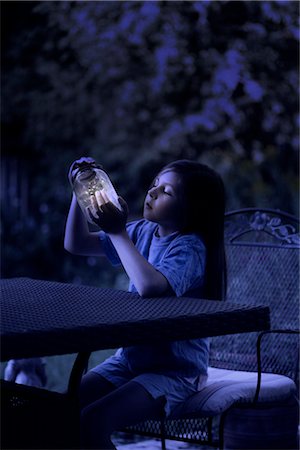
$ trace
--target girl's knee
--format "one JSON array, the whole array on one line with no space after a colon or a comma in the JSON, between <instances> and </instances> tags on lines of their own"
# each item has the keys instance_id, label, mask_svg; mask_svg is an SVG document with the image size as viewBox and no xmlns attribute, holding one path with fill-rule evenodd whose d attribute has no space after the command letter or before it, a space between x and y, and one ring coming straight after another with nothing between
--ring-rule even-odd
<instances>
[{"instance_id":1,"label":"girl's knee","mask_svg":"<svg viewBox=\"0 0 300 450\"><path fill-rule=\"evenodd\" d=\"M79 394L80 407L81 409L99 399L106 395L113 390L114 390L114 386L107 380L101 376L92 372L88 372L87 374L83 376L82 380L80 385Z\"/></svg>"}]
</instances>

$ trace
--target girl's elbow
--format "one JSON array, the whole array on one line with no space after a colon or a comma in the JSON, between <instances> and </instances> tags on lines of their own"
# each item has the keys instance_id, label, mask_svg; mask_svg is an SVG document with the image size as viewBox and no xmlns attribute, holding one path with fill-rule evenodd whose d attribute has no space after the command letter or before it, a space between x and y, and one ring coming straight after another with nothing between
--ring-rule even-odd
<instances>
[{"instance_id":1,"label":"girl's elbow","mask_svg":"<svg viewBox=\"0 0 300 450\"><path fill-rule=\"evenodd\" d=\"M64 249L68 252L72 254L75 254L73 247L68 243L64 243Z\"/></svg>"},{"instance_id":2,"label":"girl's elbow","mask_svg":"<svg viewBox=\"0 0 300 450\"><path fill-rule=\"evenodd\" d=\"M155 272L155 276L148 278L143 279L139 284L138 282L137 290L140 296L143 297L160 297L165 295L168 290L169 286L168 280L159 272Z\"/></svg>"},{"instance_id":3,"label":"girl's elbow","mask_svg":"<svg viewBox=\"0 0 300 450\"><path fill-rule=\"evenodd\" d=\"M148 285L144 283L141 283L136 285L137 292L140 296L140 297L144 298L153 296L151 286Z\"/></svg>"},{"instance_id":4,"label":"girl's elbow","mask_svg":"<svg viewBox=\"0 0 300 450\"><path fill-rule=\"evenodd\" d=\"M164 295L165 289L163 289L159 286L151 284L147 285L140 286L137 290L138 290L138 293L142 298L159 297Z\"/></svg>"},{"instance_id":5,"label":"girl's elbow","mask_svg":"<svg viewBox=\"0 0 300 450\"><path fill-rule=\"evenodd\" d=\"M140 297L145 298L153 297L151 290L145 289L140 289L139 288L138 293L140 296Z\"/></svg>"}]
</instances>

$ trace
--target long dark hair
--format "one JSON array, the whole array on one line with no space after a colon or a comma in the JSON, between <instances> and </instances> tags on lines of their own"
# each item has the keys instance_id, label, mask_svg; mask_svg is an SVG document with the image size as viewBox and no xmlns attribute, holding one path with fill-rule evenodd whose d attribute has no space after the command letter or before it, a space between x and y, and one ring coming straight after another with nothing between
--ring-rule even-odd
<instances>
[{"instance_id":1,"label":"long dark hair","mask_svg":"<svg viewBox=\"0 0 300 450\"><path fill-rule=\"evenodd\" d=\"M204 293L204 297L210 299L221 300L225 298L227 281L226 270L226 263L224 243L224 224L225 202L225 189L223 181L219 174L206 165L194 161L186 160L177 160L165 166L160 172L173 171L179 175L182 182L183 206L183 214L186 218L183 231L185 233L197 233L202 239L206 247L206 267Z\"/></svg>"}]
</instances>

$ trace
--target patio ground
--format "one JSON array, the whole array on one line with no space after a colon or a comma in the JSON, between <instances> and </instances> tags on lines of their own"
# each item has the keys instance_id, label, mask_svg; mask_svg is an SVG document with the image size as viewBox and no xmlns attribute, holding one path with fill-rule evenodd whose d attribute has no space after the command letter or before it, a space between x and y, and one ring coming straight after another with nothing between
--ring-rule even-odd
<instances>
[{"instance_id":1,"label":"patio ground","mask_svg":"<svg viewBox=\"0 0 300 450\"><path fill-rule=\"evenodd\" d=\"M117 448L117 450L161 450L161 443L159 439L123 434L124 433L119 433L113 436L113 441ZM214 447L178 441L166 440L166 450L216 450Z\"/></svg>"}]
</instances>

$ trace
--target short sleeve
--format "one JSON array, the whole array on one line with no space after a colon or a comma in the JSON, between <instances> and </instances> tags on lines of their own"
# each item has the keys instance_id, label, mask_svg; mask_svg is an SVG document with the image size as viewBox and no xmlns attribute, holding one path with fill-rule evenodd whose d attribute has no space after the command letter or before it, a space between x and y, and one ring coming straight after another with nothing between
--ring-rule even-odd
<instances>
[{"instance_id":1,"label":"short sleeve","mask_svg":"<svg viewBox=\"0 0 300 450\"><path fill-rule=\"evenodd\" d=\"M106 256L109 260L112 265L117 267L117 266L121 265L121 262L117 252L110 239L108 235L104 231L100 231L99 238L101 242L101 246ZM135 243L140 232L141 232L140 228L144 221L132 221L127 223L126 229L131 240Z\"/></svg>"},{"instance_id":2,"label":"short sleeve","mask_svg":"<svg viewBox=\"0 0 300 450\"><path fill-rule=\"evenodd\" d=\"M200 291L204 283L206 256L206 250L204 245L200 238L192 236L183 236L175 241L168 249L161 261L156 267L167 279L176 296L182 296L193 291Z\"/></svg>"}]
</instances>

